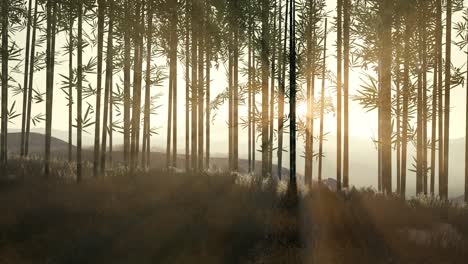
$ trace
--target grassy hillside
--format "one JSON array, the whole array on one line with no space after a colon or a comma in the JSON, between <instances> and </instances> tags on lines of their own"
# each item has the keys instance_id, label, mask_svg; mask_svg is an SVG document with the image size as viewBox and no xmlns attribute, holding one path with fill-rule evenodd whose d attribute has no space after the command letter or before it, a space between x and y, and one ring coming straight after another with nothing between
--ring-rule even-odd
<instances>
[{"instance_id":1,"label":"grassy hillside","mask_svg":"<svg viewBox=\"0 0 468 264\"><path fill-rule=\"evenodd\" d=\"M58 162L53 164L54 176L45 180L38 171L41 163L31 161L13 161L12 170L23 170L18 178L1 177L0 182L0 263L465 263L468 256L468 210L451 206L440 202L422 199L405 202L393 197L385 197L368 190L356 191L346 194L338 194L317 187L298 196L290 195L286 187L265 180L227 174L206 175L178 174L155 170L132 177L123 176L122 171L116 170L108 177L100 179L89 179L78 185L67 177L59 176L67 173L66 165Z\"/></svg>"}]
</instances>

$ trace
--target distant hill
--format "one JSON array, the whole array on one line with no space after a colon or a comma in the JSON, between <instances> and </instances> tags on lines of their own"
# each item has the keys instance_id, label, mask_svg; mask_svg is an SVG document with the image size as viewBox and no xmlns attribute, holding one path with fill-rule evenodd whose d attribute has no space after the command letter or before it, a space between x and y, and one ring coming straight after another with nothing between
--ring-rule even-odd
<instances>
[{"instance_id":1,"label":"distant hill","mask_svg":"<svg viewBox=\"0 0 468 264\"><path fill-rule=\"evenodd\" d=\"M30 133L29 142L29 153L36 154L40 155L44 153L45 143L45 135L38 133ZM21 137L21 133L8 133L8 152L15 154L20 154ZM51 151L53 152L66 153L68 150L68 143L58 138L52 137L51 140ZM75 148L73 145L73 151Z\"/></svg>"}]
</instances>

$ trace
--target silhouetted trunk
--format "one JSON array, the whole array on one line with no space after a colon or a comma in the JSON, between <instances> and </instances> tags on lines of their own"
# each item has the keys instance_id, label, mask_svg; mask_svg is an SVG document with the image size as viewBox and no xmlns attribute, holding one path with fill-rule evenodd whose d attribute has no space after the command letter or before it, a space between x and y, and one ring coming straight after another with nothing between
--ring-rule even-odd
<instances>
[{"instance_id":1,"label":"silhouetted trunk","mask_svg":"<svg viewBox=\"0 0 468 264\"><path fill-rule=\"evenodd\" d=\"M261 46L262 74L262 149L262 176L266 177L268 173L268 148L269 140L268 135L269 109L268 105L269 93L268 87L269 83L269 41L269 0L262 0L261 25L262 29L261 30L262 37Z\"/></svg>"},{"instance_id":2,"label":"silhouetted trunk","mask_svg":"<svg viewBox=\"0 0 468 264\"><path fill-rule=\"evenodd\" d=\"M80 0L78 4L78 27L77 46L78 44L77 51L77 158L76 156L77 164L77 181L81 183L82 177L82 86L83 78L82 51L83 45L82 32L82 28L83 20L82 22L83 10L83 0Z\"/></svg>"},{"instance_id":3,"label":"silhouetted trunk","mask_svg":"<svg viewBox=\"0 0 468 264\"><path fill-rule=\"evenodd\" d=\"M2 91L1 124L1 143L0 160L2 165L6 166L7 160L7 135L8 131L7 127L8 123L8 118L7 114L8 110L8 62L9 58L8 49L8 14L9 2L8 0L4 0L2 7L2 76ZM2 168L5 169L5 167Z\"/></svg>"},{"instance_id":4,"label":"silhouetted trunk","mask_svg":"<svg viewBox=\"0 0 468 264\"><path fill-rule=\"evenodd\" d=\"M69 47L68 51L69 55L68 68L69 79L68 90L68 161L72 163L73 136L73 80L74 76L73 69L73 26L74 22L73 13L73 5L70 1L69 24ZM33 32L33 40L34 42L35 35ZM33 49L34 51L34 46Z\"/></svg>"},{"instance_id":5,"label":"silhouetted trunk","mask_svg":"<svg viewBox=\"0 0 468 264\"><path fill-rule=\"evenodd\" d=\"M23 95L22 114L21 137L21 141L20 152L21 156L25 156L25 136L26 132L27 104L27 98L29 70L30 49L30 45L32 17L31 18L32 10L32 0L28 0L28 4L26 32L26 39L25 62L24 68L23 89Z\"/></svg>"},{"instance_id":6,"label":"silhouetted trunk","mask_svg":"<svg viewBox=\"0 0 468 264\"><path fill-rule=\"evenodd\" d=\"M47 67L46 90L46 124L45 147L45 175L49 177L50 169L51 140L53 105L54 74L55 54L55 47L56 25L56 4L54 0L52 0L47 3L48 7L47 14L48 19L47 24L48 22L47 32L49 35L47 42L47 60L48 64Z\"/></svg>"},{"instance_id":7,"label":"silhouetted trunk","mask_svg":"<svg viewBox=\"0 0 468 264\"><path fill-rule=\"evenodd\" d=\"M297 187L296 176L296 60L295 25L295 1L291 1L290 6L291 13L290 14L290 188L295 192Z\"/></svg>"},{"instance_id":8,"label":"silhouetted trunk","mask_svg":"<svg viewBox=\"0 0 468 264\"><path fill-rule=\"evenodd\" d=\"M206 57L206 96L206 112L205 127L206 131L205 162L205 169L209 171L210 165L210 125L211 127L210 120L211 116L210 112L211 82L211 72L210 74L211 66L211 56L212 51L211 32L212 23L211 20L211 6L208 2L207 6L206 23L205 39Z\"/></svg>"},{"instance_id":9,"label":"silhouetted trunk","mask_svg":"<svg viewBox=\"0 0 468 264\"><path fill-rule=\"evenodd\" d=\"M237 26L239 22L238 19L238 14L235 19L236 19L234 37L234 46L233 61L234 59L233 68L233 85L234 91L233 96L233 170L238 171L238 163L239 157L238 152L239 143L238 145L239 137L239 115L238 111L239 105L239 83L238 79L239 59L239 30ZM237 5L237 1L235 9L238 10Z\"/></svg>"},{"instance_id":10,"label":"silhouetted trunk","mask_svg":"<svg viewBox=\"0 0 468 264\"><path fill-rule=\"evenodd\" d=\"M177 111L178 113L177 107L178 103L177 102L177 63L178 57L177 59L178 40L177 29L178 21L177 10L178 0L174 0L172 8L173 8L172 13L172 26L171 33L172 31L171 44L172 53L171 56L171 66L173 69L173 80L172 84L173 94L173 106L172 115L173 119L172 124L172 134L173 132L172 141L172 146L173 150L172 155L172 167L177 168Z\"/></svg>"},{"instance_id":11,"label":"silhouetted trunk","mask_svg":"<svg viewBox=\"0 0 468 264\"><path fill-rule=\"evenodd\" d=\"M113 58L113 22L112 7L110 7L109 12L110 12L109 19L109 24L107 44L106 72L105 78L104 101L103 118L102 127L103 125L102 134L102 141L100 161L100 174L104 176L106 169L106 160L107 136L109 132L109 120L111 116L109 109L111 106L110 102L110 98L112 95L111 88L112 84Z\"/></svg>"},{"instance_id":12,"label":"silhouetted trunk","mask_svg":"<svg viewBox=\"0 0 468 264\"><path fill-rule=\"evenodd\" d=\"M198 14L200 16L199 25L200 31L199 33L198 44L198 95L197 99L198 111L198 170L203 172L204 168L203 158L204 156L203 149L204 151L204 136L203 138L204 130L204 110L204 66L204 41L203 37L205 24L204 23L204 11L205 5L203 0L199 4L200 8Z\"/></svg>"},{"instance_id":13,"label":"silhouetted trunk","mask_svg":"<svg viewBox=\"0 0 468 264\"><path fill-rule=\"evenodd\" d=\"M465 140L465 193L464 191L465 199L465 203L468 203L468 140ZM468 139L468 103L467 104L465 107L466 107L465 118L466 118L465 139ZM468 102L468 93L468 89L467 89L466 96L467 101L465 102ZM468 68L467 70L467 81L468 79ZM468 52L467 55L467 60L466 60L468 63ZM467 82L466 87L468 88L468 84ZM467 37L468 35L468 34L466 35Z\"/></svg>"},{"instance_id":14,"label":"silhouetted trunk","mask_svg":"<svg viewBox=\"0 0 468 264\"><path fill-rule=\"evenodd\" d=\"M286 0L286 8L284 16L285 17L284 38L281 57L282 61L282 68L280 72L281 77L281 81L279 89L278 104L278 164L279 174L281 178L282 170L283 145L284 131L284 109L285 105L284 101L285 97L285 83L286 79L287 49L286 51L287 44L288 22L289 4L289 0Z\"/></svg>"},{"instance_id":15,"label":"silhouetted trunk","mask_svg":"<svg viewBox=\"0 0 468 264\"><path fill-rule=\"evenodd\" d=\"M321 183L322 179L322 169L323 152L324 130L324 119L325 97L325 88L326 76L325 78L326 70L326 59L327 53L326 55L327 47L327 39L328 21L326 17L325 22L323 51L322 74L322 81L321 92L320 107L321 105L320 114L320 133L319 137L318 170L318 182Z\"/></svg>"},{"instance_id":16,"label":"silhouetted trunk","mask_svg":"<svg viewBox=\"0 0 468 264\"><path fill-rule=\"evenodd\" d=\"M30 57L30 61L29 65L30 69L29 71L28 86L27 112L26 124L25 147L25 156L27 156L29 152L29 142L30 128L31 120L32 100L33 86L34 68L35 52L36 40L38 8L38 1L35 1L34 19L33 28L31 48ZM71 147L69 147L69 155L71 158ZM71 81L69 87L69 92L71 89ZM69 96L71 98L71 91ZM70 18L71 22L73 20Z\"/></svg>"},{"instance_id":17,"label":"silhouetted trunk","mask_svg":"<svg viewBox=\"0 0 468 264\"><path fill-rule=\"evenodd\" d=\"M441 198L447 200L448 198L448 189L449 167L449 158L450 120L450 101L451 90L450 92L451 84L451 37L452 15L452 0L447 0L447 13L446 22L447 20L446 41L445 78L445 97L444 120L444 164L443 183L441 195Z\"/></svg>"},{"instance_id":18,"label":"silhouetted trunk","mask_svg":"<svg viewBox=\"0 0 468 264\"><path fill-rule=\"evenodd\" d=\"M271 71L270 79L271 77L270 94L270 108L269 119L270 117L269 124L269 141L268 152L269 158L268 167L269 165L268 172L272 176L273 158L273 145L274 133L273 135L274 129L274 114L275 106L274 102L275 96L275 88L276 58L277 43L276 36L277 26L276 22L277 8L277 1L275 0L273 6L274 4L273 17L273 29L272 33L273 37L272 44Z\"/></svg>"},{"instance_id":19,"label":"silhouetted trunk","mask_svg":"<svg viewBox=\"0 0 468 264\"><path fill-rule=\"evenodd\" d=\"M439 179L439 196L442 197L443 188L444 172L444 140L443 111L443 71L444 73L443 64L443 45L442 40L443 42L442 5L442 0L437 0L437 20L436 24L437 28L437 34L436 39L438 42L437 48L438 52L438 57L437 62L439 70L438 73L438 130L439 139L438 140L438 159L439 167L438 165Z\"/></svg>"},{"instance_id":20,"label":"silhouetted trunk","mask_svg":"<svg viewBox=\"0 0 468 264\"><path fill-rule=\"evenodd\" d=\"M252 99L253 89L252 84L253 86L252 65L252 22L251 17L249 17L248 40L247 47L248 45L248 96L247 94L248 100L248 104L247 109L248 121L247 119L248 125L248 173L252 173L252 152L254 145L252 139L252 131L255 127L252 127L253 121L253 110L252 106L253 104ZM251 7L251 1L249 1L249 7Z\"/></svg>"},{"instance_id":21,"label":"silhouetted trunk","mask_svg":"<svg viewBox=\"0 0 468 264\"><path fill-rule=\"evenodd\" d=\"M426 4L422 2L423 6L422 15L423 16L422 23L423 23L422 28L422 86L422 136L422 160L421 164L422 168L422 192L426 195L428 194L427 161L427 131L428 120L427 95L427 67L428 69L427 60L427 32L426 25L427 27L426 18Z\"/></svg>"},{"instance_id":22,"label":"silhouetted trunk","mask_svg":"<svg viewBox=\"0 0 468 264\"><path fill-rule=\"evenodd\" d=\"M134 23L135 23L134 34L134 67L133 96L132 107L133 105L132 113L131 146L131 153L130 157L131 161L131 168L134 169L137 165L139 153L139 141L141 104L141 97L142 75L142 52L141 48L142 38L141 26L142 22L142 16L141 11L143 8L141 3L137 1L137 4Z\"/></svg>"},{"instance_id":23,"label":"silhouetted trunk","mask_svg":"<svg viewBox=\"0 0 468 264\"><path fill-rule=\"evenodd\" d=\"M391 34L393 15L393 2L390 0L384 0L381 4L382 20L383 24L382 33L382 85L381 96L382 118L382 186L384 192L390 194L392 191L392 125L391 111L392 113L391 104L391 76L392 54L392 39Z\"/></svg>"},{"instance_id":24,"label":"silhouetted trunk","mask_svg":"<svg viewBox=\"0 0 468 264\"><path fill-rule=\"evenodd\" d=\"M187 172L190 170L190 108L191 110L190 103L191 105L190 98L190 39L190 25L189 18L190 14L189 1L186 1L185 5L186 5L185 34L185 85L186 83L185 90L185 168Z\"/></svg>"},{"instance_id":25,"label":"silhouetted trunk","mask_svg":"<svg viewBox=\"0 0 468 264\"><path fill-rule=\"evenodd\" d=\"M410 50L411 24L409 20L411 16L407 11L405 14L405 22L404 45L404 63L403 86L403 101L402 132L402 139L401 166L400 195L403 200L406 196L406 186L407 164L407 153L408 131L408 119L410 88L409 70L410 56Z\"/></svg>"},{"instance_id":26,"label":"silhouetted trunk","mask_svg":"<svg viewBox=\"0 0 468 264\"><path fill-rule=\"evenodd\" d=\"M306 82L306 104L307 109L305 119L306 126L305 137L305 184L311 186L312 182L312 126L311 128L312 120L311 114L312 112L311 108L312 92L312 84L313 80L312 71L313 64L312 59L313 40L312 25L314 18L314 14L312 14L312 1L308 1L309 6L308 13L308 20L306 28L306 70L305 74Z\"/></svg>"},{"instance_id":27,"label":"silhouetted trunk","mask_svg":"<svg viewBox=\"0 0 468 264\"><path fill-rule=\"evenodd\" d=\"M124 23L124 85L124 160L125 166L129 167L129 161L130 139L130 114L131 110L130 99L130 70L131 64L130 60L131 46L130 37L131 27L130 23ZM125 20L130 22L130 9L129 0L125 0Z\"/></svg>"},{"instance_id":28,"label":"silhouetted trunk","mask_svg":"<svg viewBox=\"0 0 468 264\"><path fill-rule=\"evenodd\" d=\"M98 47L97 54L97 84L96 89L95 124L94 147L94 156L93 173L94 177L98 176L99 159L100 149L99 145L100 140L101 114L101 89L102 77L103 59L104 25L104 14L105 4L103 0L98 0L98 22L97 43ZM103 114L106 115L106 112ZM106 124L103 125L106 127Z\"/></svg>"},{"instance_id":29,"label":"silhouetted trunk","mask_svg":"<svg viewBox=\"0 0 468 264\"><path fill-rule=\"evenodd\" d=\"M396 40L397 38L396 57L395 62L396 66L395 68L396 82L395 87L396 85L396 143L395 141L396 149L396 178L397 184L396 193L399 194L401 186L401 95L402 97L401 90L401 74L400 70L401 62L401 53L399 44L401 41L401 17L397 17L396 26Z\"/></svg>"},{"instance_id":30,"label":"silhouetted trunk","mask_svg":"<svg viewBox=\"0 0 468 264\"><path fill-rule=\"evenodd\" d=\"M337 79L336 83L337 95L337 148L337 160L336 158L337 166L337 190L341 192L342 186L342 56L342 48L343 44L342 35L342 22L343 4L343 0L337 0Z\"/></svg>"},{"instance_id":31,"label":"silhouetted trunk","mask_svg":"<svg viewBox=\"0 0 468 264\"><path fill-rule=\"evenodd\" d=\"M434 75L433 80L432 103L432 119L431 123L432 127L431 134L431 159L430 172L431 170L430 179L430 191L431 197L435 197L435 178L436 158L436 154L437 118L437 107L438 103L437 96L437 89L439 80L438 79L438 73L440 70L437 63L438 57L438 52L437 39L436 41L434 52L435 53L434 60Z\"/></svg>"},{"instance_id":32,"label":"silhouetted trunk","mask_svg":"<svg viewBox=\"0 0 468 264\"><path fill-rule=\"evenodd\" d=\"M343 27L343 32L344 44L343 42L344 70L343 102L344 122L343 126L344 131L343 146L343 188L349 188L349 79L350 57L350 16L351 0L344 0Z\"/></svg>"},{"instance_id":33,"label":"silhouetted trunk","mask_svg":"<svg viewBox=\"0 0 468 264\"><path fill-rule=\"evenodd\" d=\"M192 121L191 142L191 165L193 171L198 171L198 156L197 158L198 150L197 151L198 144L198 121L197 109L198 97L198 85L197 70L198 60L197 55L198 53L197 46L198 41L197 36L198 32L197 30L199 26L197 22L198 12L198 0L192 0L191 10L192 40L192 50L191 55L192 57L191 62L192 68L191 77L192 75L191 84L192 93L191 104L191 117Z\"/></svg>"},{"instance_id":34,"label":"silhouetted trunk","mask_svg":"<svg viewBox=\"0 0 468 264\"><path fill-rule=\"evenodd\" d=\"M142 152L142 167L148 169L149 167L149 156L146 154L149 150L151 133L150 135L150 113L151 95L150 91L151 87L151 64L152 46L153 18L152 7L150 2L148 2L148 10L147 17L148 21L147 30L147 41L146 68L145 85L146 83L145 92L144 115L143 147Z\"/></svg>"}]
</instances>

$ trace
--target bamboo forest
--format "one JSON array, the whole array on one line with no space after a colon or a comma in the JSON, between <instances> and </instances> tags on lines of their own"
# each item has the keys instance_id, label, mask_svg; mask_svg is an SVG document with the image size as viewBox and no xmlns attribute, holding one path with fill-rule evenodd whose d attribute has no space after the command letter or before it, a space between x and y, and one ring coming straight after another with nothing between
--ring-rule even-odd
<instances>
[{"instance_id":1,"label":"bamboo forest","mask_svg":"<svg viewBox=\"0 0 468 264\"><path fill-rule=\"evenodd\" d=\"M450 0L0 0L1 55L0 220L0 263L465 263L468 258L468 1Z\"/></svg>"}]
</instances>

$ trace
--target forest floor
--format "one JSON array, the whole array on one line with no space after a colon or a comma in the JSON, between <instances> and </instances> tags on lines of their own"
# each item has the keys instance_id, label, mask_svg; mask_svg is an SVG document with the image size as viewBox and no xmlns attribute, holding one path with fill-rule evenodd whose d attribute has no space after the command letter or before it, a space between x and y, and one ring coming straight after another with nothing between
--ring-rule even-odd
<instances>
[{"instance_id":1,"label":"forest floor","mask_svg":"<svg viewBox=\"0 0 468 264\"><path fill-rule=\"evenodd\" d=\"M436 200L424 199L406 201L377 194L370 190L363 190L337 194L319 186L295 195L283 185L260 179L221 173L210 175L179 174L154 170L131 177L122 176L122 171L116 171L106 178L88 179L77 185L67 176L69 164L54 164L52 177L45 179L41 174L40 161L11 161L8 176L0 176L0 263L229 263L451 263L465 263L468 258L468 209L449 205Z\"/></svg>"}]
</instances>

